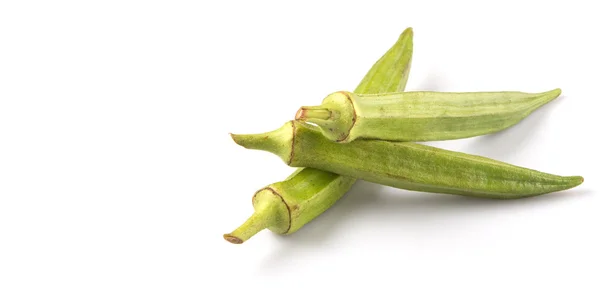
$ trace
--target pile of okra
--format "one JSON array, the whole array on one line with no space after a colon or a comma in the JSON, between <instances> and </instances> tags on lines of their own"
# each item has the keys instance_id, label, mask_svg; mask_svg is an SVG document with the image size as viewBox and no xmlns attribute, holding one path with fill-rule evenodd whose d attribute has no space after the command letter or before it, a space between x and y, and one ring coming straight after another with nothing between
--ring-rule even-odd
<instances>
[{"instance_id":1,"label":"pile of okra","mask_svg":"<svg viewBox=\"0 0 600 305\"><path fill-rule=\"evenodd\" d=\"M334 92L325 97L320 105L299 107L294 119L276 130L260 134L231 134L233 141L244 148L263 150L278 156L289 166L298 168L293 174L284 180L267 186L257 191L252 198L255 213L238 228L224 237L228 242L240 244L265 228L279 234L291 234L329 208L348 191L357 179L412 191L502 199L517 199L570 189L582 183L583 176L560 176L510 164L488 158L415 143L419 142L461 139L494 133L511 127L545 104L557 98L561 93L560 88L540 93L512 91L482 92L432 92L424 91L404 92L411 67L413 48L413 29L406 28L392 47L373 65L353 92L345 91Z\"/></svg>"}]
</instances>

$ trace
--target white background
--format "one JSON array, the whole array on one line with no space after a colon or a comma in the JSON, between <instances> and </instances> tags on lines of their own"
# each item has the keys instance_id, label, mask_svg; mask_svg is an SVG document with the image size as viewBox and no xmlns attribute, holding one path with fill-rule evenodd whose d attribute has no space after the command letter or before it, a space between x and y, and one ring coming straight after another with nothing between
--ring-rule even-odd
<instances>
[{"instance_id":1,"label":"white background","mask_svg":"<svg viewBox=\"0 0 600 305\"><path fill-rule=\"evenodd\" d=\"M600 21L593 1L530 2L390 1L338 2L234 1L1 1L0 6L0 304L312 304L356 301L369 304L600 304L600 202L598 194L598 169ZM257 133L279 128L302 105L318 105L324 96L336 90L353 90L370 67L409 25L414 28L414 59L407 90L540 92L560 87L564 94L514 127L490 136L428 144L480 155L560 175L583 175L585 184L569 191L516 201L482 201L465 197L408 192L361 181L329 211L292 235L283 237L266 230L240 246L228 243L221 238L252 214L251 197L258 188L283 179L294 170L266 152L245 150L232 142L227 133Z\"/></svg>"}]
</instances>

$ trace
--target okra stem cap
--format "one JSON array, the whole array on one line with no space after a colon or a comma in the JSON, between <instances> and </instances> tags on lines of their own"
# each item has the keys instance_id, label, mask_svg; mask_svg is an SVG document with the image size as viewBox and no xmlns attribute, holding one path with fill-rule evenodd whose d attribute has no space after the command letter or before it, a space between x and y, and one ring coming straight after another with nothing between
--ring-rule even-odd
<instances>
[{"instance_id":1,"label":"okra stem cap","mask_svg":"<svg viewBox=\"0 0 600 305\"><path fill-rule=\"evenodd\" d=\"M339 142L345 140L349 135L356 121L356 115L353 100L354 96L351 92L340 91L330 94L325 98L320 106L303 106L297 111L295 120L309 122L317 125L321 128L323 133L328 139Z\"/></svg>"},{"instance_id":2,"label":"okra stem cap","mask_svg":"<svg viewBox=\"0 0 600 305\"><path fill-rule=\"evenodd\" d=\"M241 244L259 232L267 228L274 232L282 234L287 232L291 226L291 222L289 210L283 198L276 192L272 189L267 187L258 191L253 198L253 204L255 211L242 225L232 232L223 235L224 239L234 244Z\"/></svg>"}]
</instances>

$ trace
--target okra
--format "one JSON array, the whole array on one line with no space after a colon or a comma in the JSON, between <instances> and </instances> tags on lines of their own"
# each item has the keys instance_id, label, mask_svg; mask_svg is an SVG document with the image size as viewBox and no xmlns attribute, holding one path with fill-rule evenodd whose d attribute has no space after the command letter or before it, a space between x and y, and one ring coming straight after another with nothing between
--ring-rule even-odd
<instances>
[{"instance_id":1,"label":"okra","mask_svg":"<svg viewBox=\"0 0 600 305\"><path fill-rule=\"evenodd\" d=\"M300 168L284 181L274 183L256 192L252 200L255 212L244 224L229 234L224 234L225 240L237 244L242 243L260 231L266 228L278 234L290 234L296 231L329 208L347 192L355 182L356 178L338 175L333 173L312 168ZM413 33L412 28L406 28L395 43L370 69L356 89L356 93L377 93L403 91L407 82L412 59L413 45Z\"/></svg>"},{"instance_id":2,"label":"okra","mask_svg":"<svg viewBox=\"0 0 600 305\"><path fill-rule=\"evenodd\" d=\"M466 92L462 93L446 92L406 92L375 94L359 94L341 91L330 94L325 98L320 106L307 106L299 108L295 119L316 124L328 139L346 144L356 139L375 139L393 141L431 141L467 138L497 132L515 125L535 110L558 97L561 92L560 88L542 93L529 93L509 91L505 92Z\"/></svg>"},{"instance_id":3,"label":"okra","mask_svg":"<svg viewBox=\"0 0 600 305\"><path fill-rule=\"evenodd\" d=\"M284 181L274 183L256 192L252 199L255 212L244 224L231 233L223 235L227 241L237 244L241 243L265 228L279 234L290 234L296 231L329 208L345 193L350 189L355 179L338 175L333 173L311 168L303 168L296 171Z\"/></svg>"},{"instance_id":4,"label":"okra","mask_svg":"<svg viewBox=\"0 0 600 305\"><path fill-rule=\"evenodd\" d=\"M288 165L294 167L310 167L388 186L415 191L504 199L520 198L540 195L569 189L581 184L584 179L580 176L560 176L525 168L480 156L457 152L409 142L394 142L379 140L356 140L345 144L332 141L323 136L318 127L300 121L289 121L277 130L261 134L231 135L236 143L246 148L268 151L278 156Z\"/></svg>"}]
</instances>

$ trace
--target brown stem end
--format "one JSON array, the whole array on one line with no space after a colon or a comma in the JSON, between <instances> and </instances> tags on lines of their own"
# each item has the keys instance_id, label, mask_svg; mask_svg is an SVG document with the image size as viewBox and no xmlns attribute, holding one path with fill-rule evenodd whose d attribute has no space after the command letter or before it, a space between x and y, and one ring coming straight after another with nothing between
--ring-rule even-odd
<instances>
[{"instance_id":1,"label":"brown stem end","mask_svg":"<svg viewBox=\"0 0 600 305\"><path fill-rule=\"evenodd\" d=\"M233 244L242 244L244 241L241 239L237 237L230 234L224 234L223 237L225 240Z\"/></svg>"}]
</instances>

